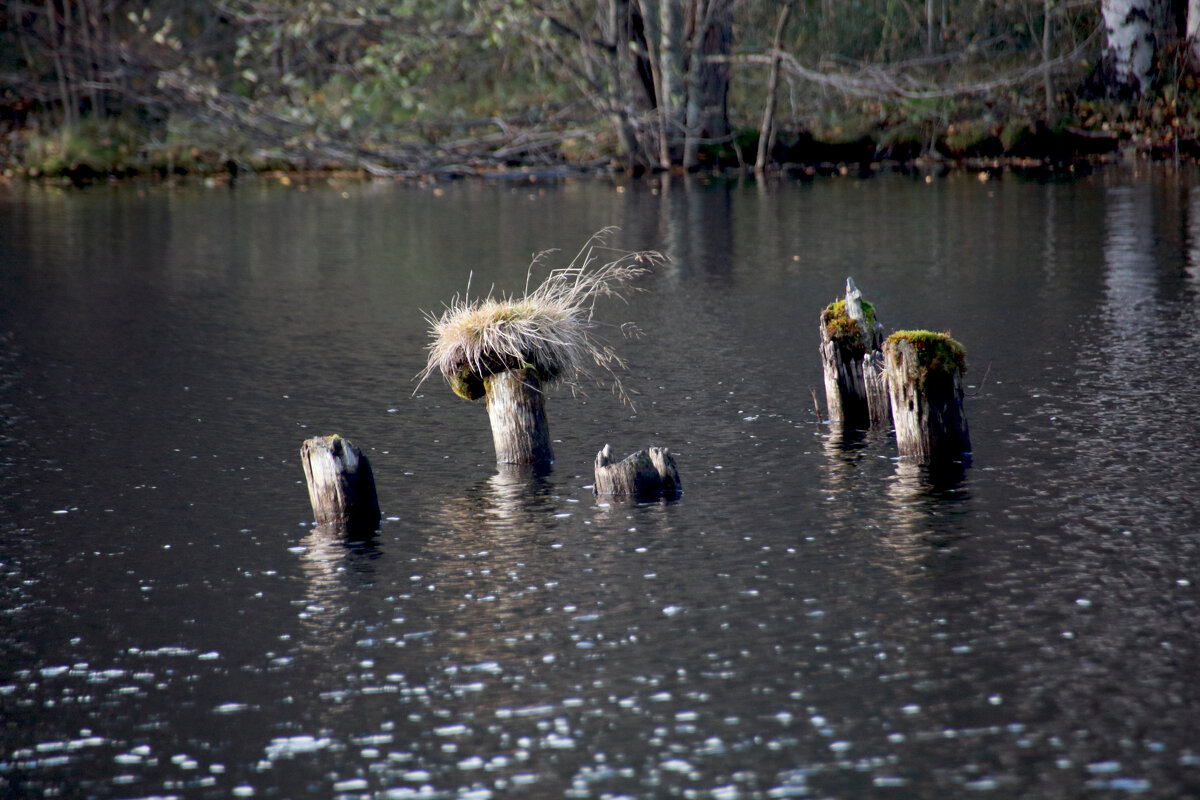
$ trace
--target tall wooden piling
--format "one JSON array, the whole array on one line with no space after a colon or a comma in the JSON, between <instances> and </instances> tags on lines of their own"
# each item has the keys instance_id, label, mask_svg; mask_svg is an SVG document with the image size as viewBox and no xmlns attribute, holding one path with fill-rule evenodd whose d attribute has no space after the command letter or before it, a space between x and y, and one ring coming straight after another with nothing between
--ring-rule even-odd
<instances>
[{"instance_id":1,"label":"tall wooden piling","mask_svg":"<svg viewBox=\"0 0 1200 800\"><path fill-rule=\"evenodd\" d=\"M369 533L377 528L381 518L373 474L369 461L359 448L339 435L310 438L303 443L300 452L314 518L320 524L334 523L343 526L351 533Z\"/></svg>"},{"instance_id":2,"label":"tall wooden piling","mask_svg":"<svg viewBox=\"0 0 1200 800\"><path fill-rule=\"evenodd\" d=\"M965 349L947 334L927 331L899 331L889 336L883 347L886 379L889 392L898 451L901 456L923 463L962 459L971 449L964 404L962 376L966 369Z\"/></svg>"},{"instance_id":3,"label":"tall wooden piling","mask_svg":"<svg viewBox=\"0 0 1200 800\"><path fill-rule=\"evenodd\" d=\"M544 404L544 392L536 369L519 369L500 372L487 376L483 381L487 406L497 461L506 464L535 464L552 462L553 454Z\"/></svg>"},{"instance_id":4,"label":"tall wooden piling","mask_svg":"<svg viewBox=\"0 0 1200 800\"><path fill-rule=\"evenodd\" d=\"M829 420L853 428L865 428L886 423L889 416L888 397L882 369L882 326L876 321L874 307L864 299L851 278L847 278L845 298L832 303L823 310L820 317L821 354Z\"/></svg>"}]
</instances>

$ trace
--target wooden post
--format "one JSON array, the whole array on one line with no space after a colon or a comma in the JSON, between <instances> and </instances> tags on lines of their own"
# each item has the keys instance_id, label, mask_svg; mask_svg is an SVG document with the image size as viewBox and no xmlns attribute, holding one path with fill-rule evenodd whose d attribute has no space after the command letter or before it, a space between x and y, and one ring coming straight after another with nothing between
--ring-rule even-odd
<instances>
[{"instance_id":1,"label":"wooden post","mask_svg":"<svg viewBox=\"0 0 1200 800\"><path fill-rule=\"evenodd\" d=\"M924 331L900 331L891 335L884 344L885 369L899 454L921 463L961 459L971 448L963 401L962 375L966 368L965 353L963 346L948 335Z\"/></svg>"},{"instance_id":2,"label":"wooden post","mask_svg":"<svg viewBox=\"0 0 1200 800\"><path fill-rule=\"evenodd\" d=\"M484 378L486 401L498 463L533 464L553 461L553 454L544 407L544 393L535 369L520 369L500 372Z\"/></svg>"},{"instance_id":3,"label":"wooden post","mask_svg":"<svg viewBox=\"0 0 1200 800\"><path fill-rule=\"evenodd\" d=\"M881 350L877 349L863 355L862 370L871 427L885 427L891 420L891 407L886 378L885 361Z\"/></svg>"},{"instance_id":4,"label":"wooden post","mask_svg":"<svg viewBox=\"0 0 1200 800\"><path fill-rule=\"evenodd\" d=\"M820 318L821 352L829 420L854 428L868 428L872 423L884 425L889 415L880 357L876 355L880 348L882 327L875 319L873 307L865 301L851 278L847 278L845 299L833 303L823 310Z\"/></svg>"},{"instance_id":5,"label":"wooden post","mask_svg":"<svg viewBox=\"0 0 1200 800\"><path fill-rule=\"evenodd\" d=\"M334 523L343 525L351 532L372 532L378 527L381 517L372 470L368 460L355 445L337 435L310 438L303 443L300 451L314 517L319 524Z\"/></svg>"},{"instance_id":6,"label":"wooden post","mask_svg":"<svg viewBox=\"0 0 1200 800\"><path fill-rule=\"evenodd\" d=\"M596 494L632 497L645 499L663 496L669 498L676 497L683 491L674 460L666 448L650 447L632 454L618 463L614 463L610 446L606 444L596 455L594 490Z\"/></svg>"}]
</instances>

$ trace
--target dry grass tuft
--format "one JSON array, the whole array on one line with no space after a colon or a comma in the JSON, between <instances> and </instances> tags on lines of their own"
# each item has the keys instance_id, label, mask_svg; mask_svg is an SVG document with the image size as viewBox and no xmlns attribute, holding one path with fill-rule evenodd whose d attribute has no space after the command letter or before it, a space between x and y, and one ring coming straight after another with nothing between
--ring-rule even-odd
<instances>
[{"instance_id":1,"label":"dry grass tuft","mask_svg":"<svg viewBox=\"0 0 1200 800\"><path fill-rule=\"evenodd\" d=\"M607 228L592 236L568 266L554 270L531 292L527 286L534 268L545 262L552 252L538 254L530 266L523 297L493 296L491 292L484 298L471 300L468 295L456 296L439 317L426 312L432 336L426 368L419 374L420 384L438 371L459 395L473 400L483 395L483 378L510 369L533 368L544 382L564 382L577 389L579 380L599 367L607 376L615 393L626 399L616 372L625 366L613 349L592 336L598 325L592 318L596 299L609 296L620 298L631 281L665 259L658 252L623 252L610 249L606 243L615 229ZM617 257L597 266L603 253Z\"/></svg>"}]
</instances>

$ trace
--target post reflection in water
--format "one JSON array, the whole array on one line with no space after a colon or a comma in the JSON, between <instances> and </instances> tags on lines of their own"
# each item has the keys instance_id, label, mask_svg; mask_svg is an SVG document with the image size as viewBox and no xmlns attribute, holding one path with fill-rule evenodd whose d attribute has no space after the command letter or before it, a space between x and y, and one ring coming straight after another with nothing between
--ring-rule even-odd
<instances>
[{"instance_id":1,"label":"post reflection in water","mask_svg":"<svg viewBox=\"0 0 1200 800\"><path fill-rule=\"evenodd\" d=\"M537 521L541 514L549 513L554 506L547 501L551 492L551 485L547 478L550 473L549 465L520 465L498 464L496 473L467 495L467 501L478 508L481 519L485 520L487 528L494 533L498 530L523 531L524 527Z\"/></svg>"},{"instance_id":2,"label":"post reflection in water","mask_svg":"<svg viewBox=\"0 0 1200 800\"><path fill-rule=\"evenodd\" d=\"M823 517L831 530L852 531L870 530L884 548L879 565L902 576L929 565L931 556L940 548L951 545L964 533L952 516L970 497L967 487L968 460L923 464L896 456L892 430L844 428L840 423L831 423L821 439L826 461L822 486L828 501ZM873 499L882 487L887 503L887 516L877 518L870 515ZM889 475L884 468L886 464L895 465Z\"/></svg>"},{"instance_id":3,"label":"post reflection in water","mask_svg":"<svg viewBox=\"0 0 1200 800\"><path fill-rule=\"evenodd\" d=\"M329 602L320 611L309 616L310 620L331 621L336 615L336 602L348 592L373 585L375 577L376 562L383 554L376 534L348 536L338 524L321 524L315 526L301 541L301 546L305 548L300 557L301 568L307 580L310 598L317 603Z\"/></svg>"},{"instance_id":4,"label":"post reflection in water","mask_svg":"<svg viewBox=\"0 0 1200 800\"><path fill-rule=\"evenodd\" d=\"M827 469L821 474L830 496L845 496L861 481L862 462L871 456L869 445L879 439L878 433L845 427L840 421L828 422L828 430L824 432L821 438L822 449L827 457ZM854 512L849 503L836 503L832 514L843 523Z\"/></svg>"},{"instance_id":5,"label":"post reflection in water","mask_svg":"<svg viewBox=\"0 0 1200 800\"><path fill-rule=\"evenodd\" d=\"M300 567L306 581L305 605L298 614L301 634L292 655L306 676L298 686L299 691L310 696L331 698L332 702L321 703L317 720L323 726L333 726L337 720L353 713L353 706L340 701L348 687L347 673L354 665L346 663L346 655L355 652L362 625L352 611L357 597L375 584L378 564L383 555L375 536L347 537L344 530L336 524L316 525L301 541Z\"/></svg>"},{"instance_id":6,"label":"post reflection in water","mask_svg":"<svg viewBox=\"0 0 1200 800\"><path fill-rule=\"evenodd\" d=\"M894 567L903 564L910 569L932 566L931 558L938 548L951 546L965 534L951 517L971 497L967 487L967 464L958 461L933 464L919 464L907 459L896 459L894 473L885 490L891 512L881 541Z\"/></svg>"},{"instance_id":7,"label":"post reflection in water","mask_svg":"<svg viewBox=\"0 0 1200 800\"><path fill-rule=\"evenodd\" d=\"M562 545L547 528L556 511L547 465L497 465L496 473L468 488L463 494L443 502L438 525L423 547L423 560L430 560L439 588L420 597L418 612L451 635L441 638L455 664L500 663L520 674L527 668L525 646L512 646L519 640L529 644L540 636L547 613L542 592L556 585Z\"/></svg>"},{"instance_id":8,"label":"post reflection in water","mask_svg":"<svg viewBox=\"0 0 1200 800\"><path fill-rule=\"evenodd\" d=\"M1188 193L1184 213L1186 217L1186 252L1184 261L1186 274L1190 285L1193 291L1200 291L1200 187L1193 187Z\"/></svg>"}]
</instances>

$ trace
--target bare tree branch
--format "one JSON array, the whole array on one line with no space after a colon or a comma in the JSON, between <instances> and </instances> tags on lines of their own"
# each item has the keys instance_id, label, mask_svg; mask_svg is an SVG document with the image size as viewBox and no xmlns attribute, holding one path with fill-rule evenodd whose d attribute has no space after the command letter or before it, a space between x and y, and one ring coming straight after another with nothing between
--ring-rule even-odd
<instances>
[{"instance_id":1,"label":"bare tree branch","mask_svg":"<svg viewBox=\"0 0 1200 800\"><path fill-rule=\"evenodd\" d=\"M931 86L906 73L898 73L880 66L862 64L856 73L823 71L806 67L792 54L782 51L773 51L768 53L708 57L709 61L739 65L750 64L768 66L777 58L788 73L802 79L852 96L883 99L889 98L913 100L936 99L981 94L1043 78L1047 70L1057 71L1069 64L1077 62L1099 37L1101 28L1096 28L1084 42L1069 52L1047 62L1040 62L1022 69L989 79L970 83Z\"/></svg>"}]
</instances>

